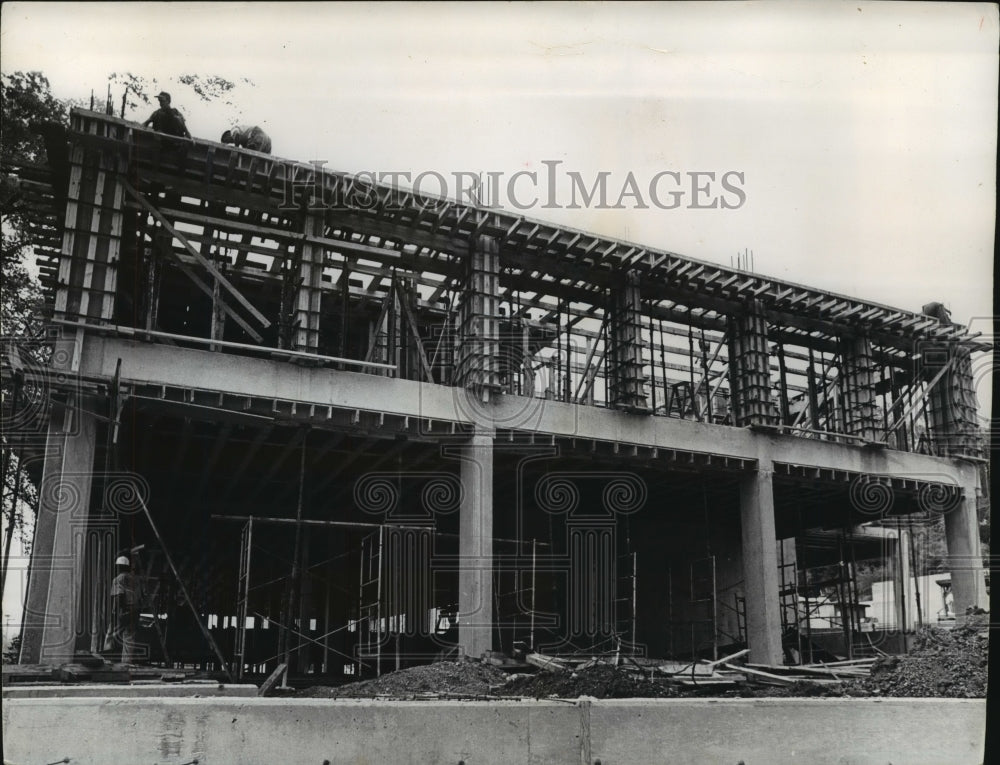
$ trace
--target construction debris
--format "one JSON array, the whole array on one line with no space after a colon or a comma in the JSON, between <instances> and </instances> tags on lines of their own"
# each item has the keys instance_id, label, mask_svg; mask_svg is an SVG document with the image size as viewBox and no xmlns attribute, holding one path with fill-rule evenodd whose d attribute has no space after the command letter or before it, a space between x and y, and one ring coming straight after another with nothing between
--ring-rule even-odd
<instances>
[{"instance_id":1,"label":"construction debris","mask_svg":"<svg viewBox=\"0 0 1000 765\"><path fill-rule=\"evenodd\" d=\"M680 691L661 678L651 680L646 675L629 668L602 663L585 669L571 672L541 672L533 676L520 675L504 685L498 694L516 696L574 698L586 696L602 699L639 697L644 698L671 697L680 695Z\"/></svg>"},{"instance_id":2,"label":"construction debris","mask_svg":"<svg viewBox=\"0 0 1000 765\"><path fill-rule=\"evenodd\" d=\"M299 696L314 698L368 698L384 696L395 698L429 698L449 696L476 697L490 695L492 687L500 685L507 679L507 673L491 664L470 660L453 662L440 662L428 665L408 668L386 674L378 678L332 687L315 686L299 692Z\"/></svg>"},{"instance_id":3,"label":"construction debris","mask_svg":"<svg viewBox=\"0 0 1000 765\"><path fill-rule=\"evenodd\" d=\"M880 657L872 666L870 676L845 686L844 690L856 696L861 691L871 695L909 697L986 698L988 667L988 637L986 632L975 625L951 629L927 628L919 632L909 654Z\"/></svg>"}]
</instances>

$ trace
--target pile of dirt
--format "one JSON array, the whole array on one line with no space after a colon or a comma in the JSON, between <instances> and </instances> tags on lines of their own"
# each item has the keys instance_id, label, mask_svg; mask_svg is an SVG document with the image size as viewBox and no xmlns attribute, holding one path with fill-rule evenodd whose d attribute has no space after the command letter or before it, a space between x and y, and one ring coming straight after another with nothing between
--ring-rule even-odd
<instances>
[{"instance_id":1,"label":"pile of dirt","mask_svg":"<svg viewBox=\"0 0 1000 765\"><path fill-rule=\"evenodd\" d=\"M507 678L506 673L492 665L472 660L442 662L395 671L373 679L351 683L337 687L326 687L318 686L302 690L297 695L302 697L321 698L369 698L380 696L403 698L426 694L434 694L442 696L484 696L490 693L490 687L502 684Z\"/></svg>"},{"instance_id":2,"label":"pile of dirt","mask_svg":"<svg viewBox=\"0 0 1000 765\"><path fill-rule=\"evenodd\" d=\"M870 676L845 685L844 691L848 693L859 691L874 695L902 697L933 697L982 698L986 696L988 669L988 639L982 627L973 625L951 629L927 628L917 634L914 645L908 655L883 657L873 665Z\"/></svg>"},{"instance_id":3,"label":"pile of dirt","mask_svg":"<svg viewBox=\"0 0 1000 765\"><path fill-rule=\"evenodd\" d=\"M317 686L299 691L298 696L317 698L409 698L428 695L470 697L495 696L574 699L583 696L605 699L618 698L666 698L688 696L747 697L860 696L981 698L986 696L988 667L988 639L982 625L948 629L928 628L918 633L909 655L883 657L872 665L870 676L837 683L810 682L806 679L787 685L771 685L748 681L740 682L738 687L680 686L664 677L652 677L631 668L599 664L574 671L546 672L509 676L500 668L489 663L468 659L414 667L386 674L379 678L332 687Z\"/></svg>"},{"instance_id":4,"label":"pile of dirt","mask_svg":"<svg viewBox=\"0 0 1000 765\"><path fill-rule=\"evenodd\" d=\"M664 682L650 679L642 674L629 672L609 665L598 665L573 672L540 672L532 676L522 675L512 679L497 692L502 695L527 696L542 698L552 696L571 699L586 695L601 699L612 698L651 698L674 697L682 694L677 688L667 686Z\"/></svg>"}]
</instances>

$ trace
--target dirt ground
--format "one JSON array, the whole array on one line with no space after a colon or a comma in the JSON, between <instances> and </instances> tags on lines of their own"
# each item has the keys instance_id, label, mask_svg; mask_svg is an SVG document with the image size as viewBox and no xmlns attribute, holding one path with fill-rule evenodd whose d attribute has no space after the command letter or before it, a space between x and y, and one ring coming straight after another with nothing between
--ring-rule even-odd
<instances>
[{"instance_id":1,"label":"dirt ground","mask_svg":"<svg viewBox=\"0 0 1000 765\"><path fill-rule=\"evenodd\" d=\"M973 626L948 630L929 628L919 632L909 655L883 657L874 663L870 676L834 684L820 684L803 680L790 685L767 685L750 682L740 683L738 687L679 687L664 677L649 678L645 673L608 665L599 665L572 672L541 671L512 677L499 667L475 660L443 662L391 672L379 678L333 687L318 686L302 690L296 695L315 698L370 698L378 696L401 698L430 695L467 697L490 696L573 699L582 696L598 698L664 698L689 696L744 697L855 696L985 698L987 689L988 640L982 627Z\"/></svg>"},{"instance_id":2,"label":"dirt ground","mask_svg":"<svg viewBox=\"0 0 1000 765\"><path fill-rule=\"evenodd\" d=\"M299 691L298 696L317 698L369 698L377 696L406 697L425 694L468 696L485 696L491 694L491 687L503 684L508 675L502 670L489 664L471 660L452 662L442 662L404 669L386 674L378 678L351 683L337 687L327 687L317 686Z\"/></svg>"},{"instance_id":3,"label":"dirt ground","mask_svg":"<svg viewBox=\"0 0 1000 765\"><path fill-rule=\"evenodd\" d=\"M529 676L520 676L505 684L498 693L502 695L525 696L540 698L555 696L562 698L576 698L580 696L588 696L596 698L652 698L673 697L682 695L678 689L658 680L650 680L645 676L608 665L599 665L584 670L562 673L542 672Z\"/></svg>"}]
</instances>

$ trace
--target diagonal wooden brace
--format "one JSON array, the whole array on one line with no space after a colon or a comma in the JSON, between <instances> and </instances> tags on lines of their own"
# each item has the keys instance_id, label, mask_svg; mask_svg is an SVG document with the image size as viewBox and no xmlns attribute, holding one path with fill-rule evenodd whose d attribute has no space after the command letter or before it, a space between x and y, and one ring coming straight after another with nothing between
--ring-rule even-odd
<instances>
[{"instance_id":1,"label":"diagonal wooden brace","mask_svg":"<svg viewBox=\"0 0 1000 765\"><path fill-rule=\"evenodd\" d=\"M170 247L166 246L162 250L167 256L171 257L184 274L205 294L211 299L215 299L213 288L205 283ZM243 318L238 314L219 296L219 302L223 311L230 317L252 338L260 344L264 338Z\"/></svg>"},{"instance_id":2,"label":"diagonal wooden brace","mask_svg":"<svg viewBox=\"0 0 1000 765\"><path fill-rule=\"evenodd\" d=\"M270 326L270 322L250 302L238 289L227 280L225 276L190 243L164 216L156 207L151 204L148 200L126 181L121 181L127 193L161 224L173 237L177 239L200 264L219 281L220 285L232 294L235 299L265 328Z\"/></svg>"}]
</instances>

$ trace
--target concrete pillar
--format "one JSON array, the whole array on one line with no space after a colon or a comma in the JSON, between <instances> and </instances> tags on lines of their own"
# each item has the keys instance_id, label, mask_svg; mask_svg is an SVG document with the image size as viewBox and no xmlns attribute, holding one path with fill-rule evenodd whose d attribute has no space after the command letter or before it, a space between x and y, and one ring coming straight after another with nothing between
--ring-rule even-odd
<instances>
[{"instance_id":1,"label":"concrete pillar","mask_svg":"<svg viewBox=\"0 0 1000 765\"><path fill-rule=\"evenodd\" d=\"M964 495L956 507L945 514L945 531L956 617L960 621L970 605L988 610L989 604L986 594L977 513L976 487L974 483L964 488Z\"/></svg>"},{"instance_id":2,"label":"concrete pillar","mask_svg":"<svg viewBox=\"0 0 1000 765\"><path fill-rule=\"evenodd\" d=\"M770 664L783 664L781 628L778 562L772 484L772 466L762 462L757 471L740 479L740 499L744 584L746 603L746 629L751 662Z\"/></svg>"},{"instance_id":3,"label":"concrete pillar","mask_svg":"<svg viewBox=\"0 0 1000 765\"><path fill-rule=\"evenodd\" d=\"M95 452L96 418L83 410L95 410L98 403L77 395L70 398L70 407L55 407L50 420L43 471L25 607L24 627L20 659L21 663L55 664L69 660L74 653L83 574L84 553Z\"/></svg>"},{"instance_id":4,"label":"concrete pillar","mask_svg":"<svg viewBox=\"0 0 1000 765\"><path fill-rule=\"evenodd\" d=\"M911 569L909 531L900 529L896 538L889 541L892 546L889 557L893 591L894 625L896 630L902 632L911 629L915 619L915 600L912 594L914 589L911 579L912 574Z\"/></svg>"},{"instance_id":5,"label":"concrete pillar","mask_svg":"<svg viewBox=\"0 0 1000 765\"><path fill-rule=\"evenodd\" d=\"M493 440L491 436L476 433L461 450L460 478L463 492L460 509L459 554L459 647L465 655L477 658L492 647L493 612L492 551L493 523Z\"/></svg>"}]
</instances>

